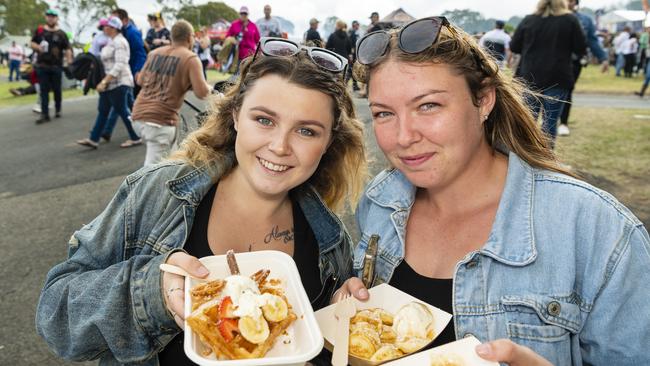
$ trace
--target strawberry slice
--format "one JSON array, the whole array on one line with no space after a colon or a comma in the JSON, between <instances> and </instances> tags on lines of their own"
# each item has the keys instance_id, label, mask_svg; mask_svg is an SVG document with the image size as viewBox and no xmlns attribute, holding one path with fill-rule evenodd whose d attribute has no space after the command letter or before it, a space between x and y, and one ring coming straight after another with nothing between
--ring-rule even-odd
<instances>
[{"instance_id":1,"label":"strawberry slice","mask_svg":"<svg viewBox=\"0 0 650 366\"><path fill-rule=\"evenodd\" d=\"M234 307L233 302L230 296L227 296L222 299L218 309L220 319L221 318L235 318L234 311Z\"/></svg>"},{"instance_id":2,"label":"strawberry slice","mask_svg":"<svg viewBox=\"0 0 650 366\"><path fill-rule=\"evenodd\" d=\"M217 327L220 333L226 342L231 342L234 338L234 333L239 332L238 323L236 319L221 318L217 324Z\"/></svg>"}]
</instances>

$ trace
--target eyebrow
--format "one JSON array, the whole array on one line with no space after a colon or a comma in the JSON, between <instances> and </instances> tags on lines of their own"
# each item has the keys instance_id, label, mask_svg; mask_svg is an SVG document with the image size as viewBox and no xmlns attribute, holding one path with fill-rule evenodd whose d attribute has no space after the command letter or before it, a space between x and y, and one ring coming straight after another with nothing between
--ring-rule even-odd
<instances>
[{"instance_id":1,"label":"eyebrow","mask_svg":"<svg viewBox=\"0 0 650 366\"><path fill-rule=\"evenodd\" d=\"M432 89L425 92L411 99L408 103L409 104L415 103L416 102L430 95L437 94L447 93L447 90ZM384 104L375 102L371 102L370 104L369 102L369 107L379 107L388 108L388 106Z\"/></svg>"},{"instance_id":2,"label":"eyebrow","mask_svg":"<svg viewBox=\"0 0 650 366\"><path fill-rule=\"evenodd\" d=\"M263 106L254 106L256 107L252 107L248 110L253 111L260 111L269 115L276 118L278 117L278 114L270 109L267 108ZM325 130L326 128L325 124L323 122L316 120L301 120L297 121L301 124L306 125L315 125L320 127Z\"/></svg>"}]
</instances>

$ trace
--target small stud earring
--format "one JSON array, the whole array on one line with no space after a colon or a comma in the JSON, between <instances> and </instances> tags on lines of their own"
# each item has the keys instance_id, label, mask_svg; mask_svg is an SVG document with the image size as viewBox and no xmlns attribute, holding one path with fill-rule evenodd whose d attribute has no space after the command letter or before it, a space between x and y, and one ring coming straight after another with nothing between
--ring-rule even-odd
<instances>
[{"instance_id":1,"label":"small stud earring","mask_svg":"<svg viewBox=\"0 0 650 366\"><path fill-rule=\"evenodd\" d=\"M489 115L484 115L483 118L484 122L485 121L487 120Z\"/></svg>"}]
</instances>

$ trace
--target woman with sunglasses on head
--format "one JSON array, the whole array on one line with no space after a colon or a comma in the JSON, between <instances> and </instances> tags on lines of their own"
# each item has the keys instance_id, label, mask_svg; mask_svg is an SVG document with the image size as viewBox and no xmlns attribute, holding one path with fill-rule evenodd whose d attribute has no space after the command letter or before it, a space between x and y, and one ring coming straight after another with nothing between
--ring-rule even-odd
<instances>
[{"instance_id":1,"label":"woman with sunglasses on head","mask_svg":"<svg viewBox=\"0 0 650 366\"><path fill-rule=\"evenodd\" d=\"M175 365L190 364L183 351L182 336L184 301L184 277L160 272L159 264L169 263L183 268L195 276L204 277L209 273L196 258L224 253L230 248L238 252L262 250L280 250L293 256L308 296L314 309L328 304L333 292L352 274L350 239L342 223L332 212L341 207L346 199L356 199L362 188L366 164L362 125L355 117L352 101L342 80L348 64L345 59L325 49L311 48L304 50L288 40L268 38L261 41L256 54L243 63L240 77L219 101L202 126L187 137L180 150L166 162L142 169L126 178L115 197L101 215L73 235L70 241L69 259L50 270L38 305L36 324L39 332L58 355L71 360L101 359L100 364L133 363L152 365Z\"/></svg>"},{"instance_id":2,"label":"woman with sunglasses on head","mask_svg":"<svg viewBox=\"0 0 650 366\"><path fill-rule=\"evenodd\" d=\"M526 88L503 73L472 37L451 25L441 16L416 20L399 30L366 34L358 43L355 75L366 84L376 140L392 167L380 173L367 187L356 212L361 238L354 252L354 271L359 278L349 279L334 299L350 293L362 300L369 296L365 286L388 283L455 316L436 341L436 345L472 335L486 343L476 349L483 358L515 365L582 365L631 365L650 364L650 318L648 314L650 271L650 238L642 223L612 196L574 177L557 159L525 102Z\"/></svg>"}]
</instances>

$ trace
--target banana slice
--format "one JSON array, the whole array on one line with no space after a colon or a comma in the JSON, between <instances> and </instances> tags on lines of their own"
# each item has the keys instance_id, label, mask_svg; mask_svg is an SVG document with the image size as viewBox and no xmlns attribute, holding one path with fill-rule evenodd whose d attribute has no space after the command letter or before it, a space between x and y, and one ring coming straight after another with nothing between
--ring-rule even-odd
<instances>
[{"instance_id":1,"label":"banana slice","mask_svg":"<svg viewBox=\"0 0 650 366\"><path fill-rule=\"evenodd\" d=\"M285 319L288 315L288 309L287 304L282 297L276 295L270 294L264 294L266 304L261 307L265 319L271 322L279 322Z\"/></svg>"},{"instance_id":2,"label":"banana slice","mask_svg":"<svg viewBox=\"0 0 650 366\"><path fill-rule=\"evenodd\" d=\"M397 338L397 335L392 328L392 327L387 325L383 325L382 327L382 331L380 335L380 339L382 343L395 343Z\"/></svg>"},{"instance_id":3,"label":"banana slice","mask_svg":"<svg viewBox=\"0 0 650 366\"><path fill-rule=\"evenodd\" d=\"M387 344L382 346L374 353L370 359L370 361L376 362L381 361L386 361L400 357L404 354L392 344Z\"/></svg>"},{"instance_id":4,"label":"banana slice","mask_svg":"<svg viewBox=\"0 0 650 366\"><path fill-rule=\"evenodd\" d=\"M419 350L428 344L429 342L427 339L415 337L403 339L398 339L394 345L403 352L407 354L412 353Z\"/></svg>"},{"instance_id":5,"label":"banana slice","mask_svg":"<svg viewBox=\"0 0 650 366\"><path fill-rule=\"evenodd\" d=\"M252 343L257 344L263 343L269 336L270 332L268 324L263 317L255 318L248 316L244 316L239 319L238 325L240 333L246 340Z\"/></svg>"},{"instance_id":6,"label":"banana slice","mask_svg":"<svg viewBox=\"0 0 650 366\"><path fill-rule=\"evenodd\" d=\"M431 357L431 366L464 366L465 364L460 356L455 354L433 354Z\"/></svg>"}]
</instances>

